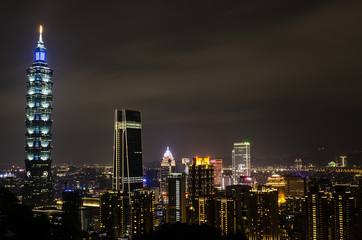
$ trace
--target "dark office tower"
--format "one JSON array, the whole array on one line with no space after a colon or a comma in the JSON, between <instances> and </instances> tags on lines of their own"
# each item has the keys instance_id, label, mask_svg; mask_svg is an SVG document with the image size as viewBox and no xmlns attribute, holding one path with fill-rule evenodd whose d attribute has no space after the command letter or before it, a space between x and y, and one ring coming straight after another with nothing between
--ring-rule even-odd
<instances>
[{"instance_id":1,"label":"dark office tower","mask_svg":"<svg viewBox=\"0 0 362 240\"><path fill-rule=\"evenodd\" d=\"M159 188L159 169L149 169L145 171L145 175L146 183L147 188Z\"/></svg>"},{"instance_id":2,"label":"dark office tower","mask_svg":"<svg viewBox=\"0 0 362 240\"><path fill-rule=\"evenodd\" d=\"M300 197L304 197L307 191L306 190L306 179L302 177L298 176L291 176L287 175L289 176L284 176L286 187L286 196Z\"/></svg>"},{"instance_id":3,"label":"dark office tower","mask_svg":"<svg viewBox=\"0 0 362 240\"><path fill-rule=\"evenodd\" d=\"M204 196L212 195L214 190L214 181L213 177L214 175L213 170L213 166L210 162L209 157L205 158L199 158L197 157L193 159L193 163L189 166L188 185L189 196L188 207L189 205L188 212L188 223L199 223L198 198Z\"/></svg>"},{"instance_id":4,"label":"dark office tower","mask_svg":"<svg viewBox=\"0 0 362 240\"><path fill-rule=\"evenodd\" d=\"M66 239L77 239L77 237L80 237L81 228L81 224L80 211L82 204L82 200L80 195L78 191L67 189L63 191L63 202L62 206L63 214L63 235L64 235Z\"/></svg>"},{"instance_id":5,"label":"dark office tower","mask_svg":"<svg viewBox=\"0 0 362 240\"><path fill-rule=\"evenodd\" d=\"M154 201L155 197L153 192L144 190L143 191L139 191L132 193L131 200L131 236L138 235L147 235L151 233L151 232L155 230L155 212Z\"/></svg>"},{"instance_id":6,"label":"dark office tower","mask_svg":"<svg viewBox=\"0 0 362 240\"><path fill-rule=\"evenodd\" d=\"M124 211L124 199L123 194L119 191L108 191L101 194L100 199L100 232L105 233L113 239L116 239L125 236Z\"/></svg>"},{"instance_id":7,"label":"dark office tower","mask_svg":"<svg viewBox=\"0 0 362 240\"><path fill-rule=\"evenodd\" d=\"M175 160L170 150L169 151L169 147L167 147L167 149L162 159L160 171L161 178L160 185L160 192L162 193L166 193L167 191L167 178L169 174L175 172L176 164L175 165Z\"/></svg>"},{"instance_id":8,"label":"dark office tower","mask_svg":"<svg viewBox=\"0 0 362 240\"><path fill-rule=\"evenodd\" d=\"M258 186L250 190L248 202L248 229L249 239L258 240L267 239L271 240L275 240L279 239L278 228L278 192L276 189L270 188L266 186Z\"/></svg>"},{"instance_id":9,"label":"dark office tower","mask_svg":"<svg viewBox=\"0 0 362 240\"><path fill-rule=\"evenodd\" d=\"M186 198L185 173L172 173L167 178L168 182L167 187L168 203L167 207L166 222L171 223L177 223L175 222L186 223Z\"/></svg>"},{"instance_id":10,"label":"dark office tower","mask_svg":"<svg viewBox=\"0 0 362 240\"><path fill-rule=\"evenodd\" d=\"M25 136L26 140L25 150L26 154L26 158L25 162L26 172L23 196L23 203L30 206L37 206L49 204L53 201L53 193L51 167L51 147L52 137L51 133L52 119L52 78L53 70L49 68L46 59L46 49L42 37L42 26L40 26L40 32L38 44L35 50L33 66L27 69L27 90L26 99L27 103L26 112L26 132Z\"/></svg>"},{"instance_id":11,"label":"dark office tower","mask_svg":"<svg viewBox=\"0 0 362 240\"><path fill-rule=\"evenodd\" d=\"M329 233L331 232L330 223L329 219L332 214L330 207L330 193L321 190L318 188L325 186L322 182L321 184L314 184L309 186L309 191L306 197L306 218L307 232L306 239L317 240L326 240L331 239Z\"/></svg>"},{"instance_id":12,"label":"dark office tower","mask_svg":"<svg viewBox=\"0 0 362 240\"><path fill-rule=\"evenodd\" d=\"M143 189L143 171L142 148L142 137L141 132L142 128L141 119L141 114L139 111L125 110L126 109L118 110L116 108L115 112L114 135L114 151L113 156L114 160L113 187L116 190L120 190L124 193L130 196L131 192Z\"/></svg>"},{"instance_id":13,"label":"dark office tower","mask_svg":"<svg viewBox=\"0 0 362 240\"><path fill-rule=\"evenodd\" d=\"M337 240L350 240L355 239L354 223L356 210L355 208L356 200L352 193L351 194L350 185L346 184L336 184L332 196L332 206L333 210L332 225L332 238L330 239Z\"/></svg>"}]
</instances>

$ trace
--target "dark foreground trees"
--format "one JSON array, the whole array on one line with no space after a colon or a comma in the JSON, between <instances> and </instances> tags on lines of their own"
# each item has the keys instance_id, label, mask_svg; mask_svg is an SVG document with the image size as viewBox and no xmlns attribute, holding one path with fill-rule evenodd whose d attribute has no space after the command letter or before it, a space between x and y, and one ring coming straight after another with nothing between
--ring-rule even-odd
<instances>
[{"instance_id":1,"label":"dark foreground trees","mask_svg":"<svg viewBox=\"0 0 362 240\"><path fill-rule=\"evenodd\" d=\"M51 228L49 221L44 217L37 217L35 218L30 208L20 204L16 197L9 191L3 188L0 188L0 239L9 240L39 239L46 240L51 238L50 230Z\"/></svg>"}]
</instances>

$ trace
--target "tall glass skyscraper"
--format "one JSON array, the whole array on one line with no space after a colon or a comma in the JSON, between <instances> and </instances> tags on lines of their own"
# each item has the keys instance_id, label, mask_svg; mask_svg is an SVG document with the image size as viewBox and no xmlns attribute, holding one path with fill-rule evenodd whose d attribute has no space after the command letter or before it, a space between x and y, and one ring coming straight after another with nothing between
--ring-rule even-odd
<instances>
[{"instance_id":1,"label":"tall glass skyscraper","mask_svg":"<svg viewBox=\"0 0 362 240\"><path fill-rule=\"evenodd\" d=\"M51 168L51 162L52 136L51 132L52 122L52 78L53 70L49 68L46 59L46 49L42 37L42 26L40 26L39 32L39 41L35 49L33 66L27 69L27 90L26 99L27 103L26 112L26 135L25 133L26 143L25 147L26 157L25 163L26 169L26 173L24 185L23 203L30 206L37 206L51 203L53 199L53 192Z\"/></svg>"},{"instance_id":2,"label":"tall glass skyscraper","mask_svg":"<svg viewBox=\"0 0 362 240\"><path fill-rule=\"evenodd\" d=\"M234 183L237 183L240 176L250 176L251 172L250 171L250 143L248 142L236 142L232 151L232 168Z\"/></svg>"},{"instance_id":3,"label":"tall glass skyscraper","mask_svg":"<svg viewBox=\"0 0 362 240\"><path fill-rule=\"evenodd\" d=\"M142 128L141 119L141 114L139 111L125 110L126 109L119 110L115 109L114 136L114 151L113 156L114 160L113 187L116 190L120 190L124 193L130 195L130 193L138 190L142 190L143 186L143 171L142 148L142 137L141 132Z\"/></svg>"}]
</instances>

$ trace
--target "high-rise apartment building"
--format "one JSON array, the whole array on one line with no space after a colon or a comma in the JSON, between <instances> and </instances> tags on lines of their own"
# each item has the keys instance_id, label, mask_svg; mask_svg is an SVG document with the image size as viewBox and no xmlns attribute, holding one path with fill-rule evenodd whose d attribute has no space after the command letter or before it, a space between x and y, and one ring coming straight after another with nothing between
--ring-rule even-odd
<instances>
[{"instance_id":1,"label":"high-rise apartment building","mask_svg":"<svg viewBox=\"0 0 362 240\"><path fill-rule=\"evenodd\" d=\"M333 235L332 233L331 239L336 240L344 239L345 240L350 240L355 239L356 234L355 231L356 229L354 224L356 215L356 199L354 195L350 189L350 185L346 184L338 184L334 186L334 190L332 194L332 200L331 205L333 210L332 221L332 229Z\"/></svg>"},{"instance_id":2,"label":"high-rise apartment building","mask_svg":"<svg viewBox=\"0 0 362 240\"><path fill-rule=\"evenodd\" d=\"M167 178L169 175L170 174L175 172L176 168L175 160L168 146L167 149L162 159L160 173L160 192L162 193L166 193L167 191Z\"/></svg>"},{"instance_id":3,"label":"high-rise apartment building","mask_svg":"<svg viewBox=\"0 0 362 240\"><path fill-rule=\"evenodd\" d=\"M24 205L35 206L45 205L53 202L53 192L51 166L51 161L52 138L51 129L53 121L52 118L52 80L53 70L49 68L46 59L47 54L42 37L42 26L40 26L40 31L38 43L35 50L33 66L27 69L27 89L26 100L27 104L26 109L26 135L25 133L26 143L25 147L26 157L25 164L26 172L24 184L23 201Z\"/></svg>"},{"instance_id":4,"label":"high-rise apartment building","mask_svg":"<svg viewBox=\"0 0 362 240\"><path fill-rule=\"evenodd\" d=\"M176 222L185 223L186 221L186 179L184 173L171 173L167 179L168 182L167 187L168 191L167 192L168 199L166 219L166 223L178 223Z\"/></svg>"},{"instance_id":5,"label":"high-rise apartment building","mask_svg":"<svg viewBox=\"0 0 362 240\"><path fill-rule=\"evenodd\" d=\"M198 206L198 220L197 224L211 226L217 228L221 230L223 235L232 235L237 233L237 216L236 209L237 207L235 199L222 196L208 195L210 196L202 196L197 198Z\"/></svg>"},{"instance_id":6,"label":"high-rise apartment building","mask_svg":"<svg viewBox=\"0 0 362 240\"><path fill-rule=\"evenodd\" d=\"M142 190L144 191L137 191L132 193L131 200L131 235L142 235L149 234L155 230L155 208L154 204L155 198L154 193L151 191Z\"/></svg>"},{"instance_id":7,"label":"high-rise apartment building","mask_svg":"<svg viewBox=\"0 0 362 240\"><path fill-rule=\"evenodd\" d=\"M258 240L267 239L271 240L275 240L279 239L278 226L278 191L275 189L260 185L250 190L248 201L248 231L249 239Z\"/></svg>"},{"instance_id":8,"label":"high-rise apartment building","mask_svg":"<svg viewBox=\"0 0 362 240\"><path fill-rule=\"evenodd\" d=\"M311 184L310 183L308 195L306 197L306 223L307 227L306 232L306 239L317 240L324 240L331 239L330 236L331 229L330 224L330 218L331 212L330 208L331 196L331 192L324 191L319 188L324 188L324 183L322 182L320 183L316 182Z\"/></svg>"},{"instance_id":9,"label":"high-rise apartment building","mask_svg":"<svg viewBox=\"0 0 362 240\"><path fill-rule=\"evenodd\" d=\"M131 192L143 189L143 173L142 144L142 133L141 114L139 111L125 110L126 109L119 110L115 109L114 132L114 143L113 162L114 166L113 181L113 189L120 190L130 196Z\"/></svg>"},{"instance_id":10,"label":"high-rise apartment building","mask_svg":"<svg viewBox=\"0 0 362 240\"><path fill-rule=\"evenodd\" d=\"M240 176L249 176L251 175L250 154L250 143L248 142L236 142L232 151L232 167L234 182L236 185Z\"/></svg>"},{"instance_id":11,"label":"high-rise apartment building","mask_svg":"<svg viewBox=\"0 0 362 240\"><path fill-rule=\"evenodd\" d=\"M189 165L188 186L189 196L188 207L189 205L188 212L188 223L199 223L199 203L198 198L200 197L212 195L214 191L214 182L213 177L214 175L213 170L213 166L210 162L210 158L201 158L197 157L193 159L193 163Z\"/></svg>"},{"instance_id":12,"label":"high-rise apartment building","mask_svg":"<svg viewBox=\"0 0 362 240\"><path fill-rule=\"evenodd\" d=\"M235 200L236 202L236 223L237 233L241 233L245 234L245 230L247 226L248 209L247 202L248 199L251 186L247 185L228 185L230 186L226 186L226 196Z\"/></svg>"},{"instance_id":13,"label":"high-rise apartment building","mask_svg":"<svg viewBox=\"0 0 362 240\"><path fill-rule=\"evenodd\" d=\"M214 165L210 164L210 160L209 157L205 158L199 158L197 157L193 159L193 163L190 165L189 172L189 197L191 200L195 197L201 196L204 195L209 195L213 194L214 188L214 184L213 177L214 175L213 170L213 166Z\"/></svg>"},{"instance_id":14,"label":"high-rise apartment building","mask_svg":"<svg viewBox=\"0 0 362 240\"><path fill-rule=\"evenodd\" d=\"M117 239L125 236L125 222L124 218L126 217L124 213L124 198L123 194L119 191L108 191L101 194L100 197L100 231L107 234L112 239Z\"/></svg>"}]
</instances>

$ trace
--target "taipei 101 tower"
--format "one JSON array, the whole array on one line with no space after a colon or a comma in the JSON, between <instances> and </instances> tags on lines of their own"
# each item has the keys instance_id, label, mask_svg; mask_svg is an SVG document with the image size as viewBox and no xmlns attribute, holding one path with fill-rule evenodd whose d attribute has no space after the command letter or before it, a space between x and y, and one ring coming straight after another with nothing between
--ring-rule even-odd
<instances>
[{"instance_id":1,"label":"taipei 101 tower","mask_svg":"<svg viewBox=\"0 0 362 240\"><path fill-rule=\"evenodd\" d=\"M53 70L49 68L46 59L46 49L42 37L43 29L40 25L39 34L39 40L35 49L33 66L27 69L27 80L26 84L27 88L26 100L27 104L26 109L26 128L25 139L26 143L25 147L26 157L25 163L26 171L23 196L23 204L30 206L40 206L52 203L53 199L53 192L51 166L51 160L52 138L51 130L52 124L52 78Z\"/></svg>"}]
</instances>

